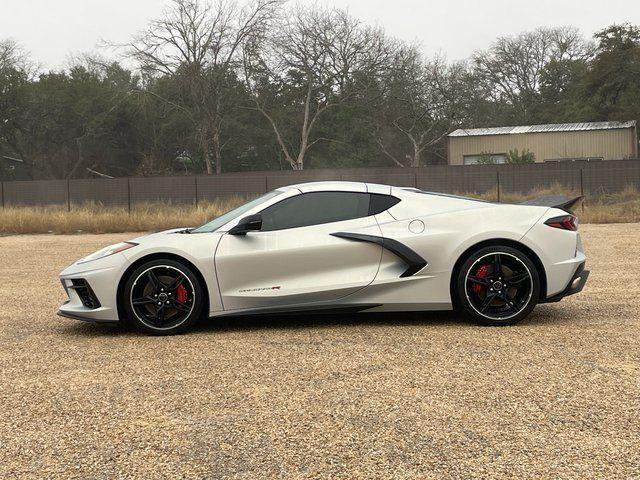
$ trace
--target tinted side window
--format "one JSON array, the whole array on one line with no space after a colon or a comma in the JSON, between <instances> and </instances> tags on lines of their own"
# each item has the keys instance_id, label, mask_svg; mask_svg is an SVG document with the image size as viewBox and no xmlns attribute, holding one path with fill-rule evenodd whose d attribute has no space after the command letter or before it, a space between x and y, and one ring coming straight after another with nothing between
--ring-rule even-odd
<instances>
[{"instance_id":1,"label":"tinted side window","mask_svg":"<svg viewBox=\"0 0 640 480\"><path fill-rule=\"evenodd\" d=\"M369 209L369 215L376 215L387 210L396 204L401 201L399 199L390 195L376 194L370 194L371 197Z\"/></svg>"},{"instance_id":2,"label":"tinted side window","mask_svg":"<svg viewBox=\"0 0 640 480\"><path fill-rule=\"evenodd\" d=\"M370 195L365 193L345 192L311 192L288 198L261 211L263 221L262 226L262 231L269 231L300 227L340 221L369 216Z\"/></svg>"}]
</instances>

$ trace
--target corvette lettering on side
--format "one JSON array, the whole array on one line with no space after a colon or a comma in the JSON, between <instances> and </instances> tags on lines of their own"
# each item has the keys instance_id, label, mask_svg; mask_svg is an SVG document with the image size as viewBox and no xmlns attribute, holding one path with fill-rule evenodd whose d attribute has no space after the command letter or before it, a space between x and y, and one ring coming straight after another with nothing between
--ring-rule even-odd
<instances>
[{"instance_id":1,"label":"corvette lettering on side","mask_svg":"<svg viewBox=\"0 0 640 480\"><path fill-rule=\"evenodd\" d=\"M267 291L280 290L282 286L273 286L271 287L262 287L245 289L241 289L240 288L239 293L253 292L263 291Z\"/></svg>"}]
</instances>

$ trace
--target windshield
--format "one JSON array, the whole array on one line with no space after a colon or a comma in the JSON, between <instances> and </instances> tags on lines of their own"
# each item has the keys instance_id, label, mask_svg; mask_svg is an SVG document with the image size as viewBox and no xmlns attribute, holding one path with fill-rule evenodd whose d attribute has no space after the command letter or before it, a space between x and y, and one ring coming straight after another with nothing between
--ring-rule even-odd
<instances>
[{"instance_id":1,"label":"windshield","mask_svg":"<svg viewBox=\"0 0 640 480\"><path fill-rule=\"evenodd\" d=\"M245 204L219 216L201 226L190 231L190 233L204 233L213 232L229 222L241 216L248 211L268 200L283 193L282 191L274 190L263 195Z\"/></svg>"}]
</instances>

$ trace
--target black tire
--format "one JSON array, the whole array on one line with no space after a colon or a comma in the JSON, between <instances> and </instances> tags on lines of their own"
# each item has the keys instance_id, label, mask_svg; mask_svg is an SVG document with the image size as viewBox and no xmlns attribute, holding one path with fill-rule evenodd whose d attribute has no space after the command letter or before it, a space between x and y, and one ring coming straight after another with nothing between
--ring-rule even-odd
<instances>
[{"instance_id":1,"label":"black tire","mask_svg":"<svg viewBox=\"0 0 640 480\"><path fill-rule=\"evenodd\" d=\"M474 252L466 259L457 273L455 284L455 296L456 304L469 319L475 323L488 326L501 326L512 325L524 319L533 309L537 303L540 295L540 277L535 265L527 255L517 249L506 246L490 246Z\"/></svg>"},{"instance_id":2,"label":"black tire","mask_svg":"<svg viewBox=\"0 0 640 480\"><path fill-rule=\"evenodd\" d=\"M130 323L138 330L154 335L171 335L181 333L190 328L201 316L204 303L204 294L203 287L197 277L191 269L178 261L157 259L145 263L134 270L126 281L121 301Z\"/></svg>"}]
</instances>

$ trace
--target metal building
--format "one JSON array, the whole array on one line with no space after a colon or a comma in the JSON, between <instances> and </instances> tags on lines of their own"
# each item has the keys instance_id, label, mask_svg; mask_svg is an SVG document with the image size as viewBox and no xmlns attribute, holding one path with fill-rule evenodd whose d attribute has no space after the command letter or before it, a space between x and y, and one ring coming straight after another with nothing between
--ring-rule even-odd
<instances>
[{"instance_id":1,"label":"metal building","mask_svg":"<svg viewBox=\"0 0 640 480\"><path fill-rule=\"evenodd\" d=\"M616 160L638 158L638 140L635 120L625 122L605 122L583 123L468 129L458 129L448 135L447 140L448 163L453 165L483 163L489 158L495 163L506 163L509 152L517 149L520 154L527 150L533 153L537 162L580 160Z\"/></svg>"}]
</instances>

